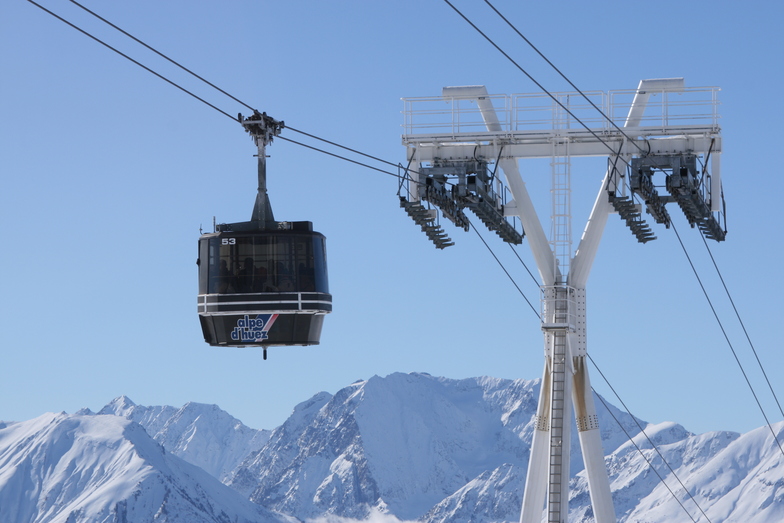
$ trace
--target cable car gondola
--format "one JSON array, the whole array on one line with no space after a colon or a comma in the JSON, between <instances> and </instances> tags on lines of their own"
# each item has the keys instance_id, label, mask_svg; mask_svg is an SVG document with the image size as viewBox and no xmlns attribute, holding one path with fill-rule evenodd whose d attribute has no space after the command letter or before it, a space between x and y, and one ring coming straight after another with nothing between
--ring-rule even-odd
<instances>
[{"instance_id":1,"label":"cable car gondola","mask_svg":"<svg viewBox=\"0 0 784 523\"><path fill-rule=\"evenodd\" d=\"M284 124L256 111L252 116L240 120L259 148L258 191L251 221L217 225L214 232L201 235L198 244L198 264L199 280L198 313L205 341L211 345L237 347L262 346L266 360L266 346L314 345L319 343L324 316L332 310L332 300L328 286L325 236L313 230L311 221L279 222L274 220L266 189L266 164L265 147L282 129Z\"/></svg>"}]
</instances>

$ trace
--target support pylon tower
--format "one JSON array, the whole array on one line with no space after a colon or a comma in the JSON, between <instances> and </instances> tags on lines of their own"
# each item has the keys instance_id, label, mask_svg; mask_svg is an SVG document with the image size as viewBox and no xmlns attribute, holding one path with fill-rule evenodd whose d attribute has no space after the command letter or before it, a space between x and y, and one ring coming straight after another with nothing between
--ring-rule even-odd
<instances>
[{"instance_id":1,"label":"support pylon tower","mask_svg":"<svg viewBox=\"0 0 784 523\"><path fill-rule=\"evenodd\" d=\"M574 414L596 523L615 523L616 519L587 364L586 284L609 214L618 213L642 244L656 238L641 215L645 211L654 216L656 222L670 227L664 204L674 202L684 209L690 224L704 230L710 239L723 240L725 233L719 164L721 141L717 110L717 88L685 88L683 78L642 80L636 90L542 95L489 95L484 86L446 87L439 98L406 98L404 144L407 148L411 180L416 187L445 183L445 172L457 172L473 162L492 161L501 168L513 199L502 206L503 217L519 217L541 277L541 327L544 337L544 367L521 514L520 523L540 523L543 519L549 523L567 523L568 514L571 419ZM572 252L571 179L572 157L608 156L608 167L576 251ZM518 159L549 158L551 162L551 225L549 241L519 171ZM665 175L667 184L654 185L653 175ZM659 196L655 189L665 185L672 196ZM552 118L543 129L542 112L549 112ZM695 158L705 161L698 170ZM584 95L597 102L586 104ZM450 107L443 109L445 99Z\"/></svg>"}]
</instances>

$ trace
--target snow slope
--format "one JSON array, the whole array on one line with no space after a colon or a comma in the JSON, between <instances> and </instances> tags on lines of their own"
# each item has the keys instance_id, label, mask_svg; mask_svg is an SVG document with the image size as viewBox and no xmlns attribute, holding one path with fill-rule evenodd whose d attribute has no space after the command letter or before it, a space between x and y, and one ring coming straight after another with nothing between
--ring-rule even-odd
<instances>
[{"instance_id":1,"label":"snow slope","mask_svg":"<svg viewBox=\"0 0 784 523\"><path fill-rule=\"evenodd\" d=\"M376 377L350 385L333 395L323 393L300 405L289 420L274 431L266 447L245 461L229 483L258 503L304 519L327 514L363 519L377 509L404 519L427 522L518 521L538 394L538 381L477 378L454 380L413 373ZM618 520L623 523L706 520L703 510L713 523L736 521L751 523L784 521L784 469L782 456L767 427L741 436L727 431L696 435L673 422L652 425L632 417L598 398L596 402ZM577 438L572 438L570 522L594 521ZM784 422L775 427L784 442ZM674 472L664 464L662 455Z\"/></svg>"},{"instance_id":2,"label":"snow slope","mask_svg":"<svg viewBox=\"0 0 784 523\"><path fill-rule=\"evenodd\" d=\"M333 394L323 392L296 406L285 423L271 432L252 430L215 406L190 403L180 408L139 406L122 396L94 415L87 410L74 415L50 414L22 423L0 423L0 523L207 522L286 521L282 513L308 523L370 521L419 521L423 523L518 521L539 389L539 380L507 380L484 377L456 380L415 373L397 374L356 382ZM679 521L764 523L784 521L784 458L767 426L745 434L718 432L696 435L674 422L651 424L631 417L597 396L598 415L617 516L620 523L661 523ZM570 522L589 523L593 518L577 438L572 438ZM784 442L784 421L772 427Z\"/></svg>"},{"instance_id":3,"label":"snow slope","mask_svg":"<svg viewBox=\"0 0 784 523\"><path fill-rule=\"evenodd\" d=\"M84 522L251 523L292 521L246 500L202 470L164 451L137 423L113 415L88 415L46 414L30 421L0 425L0 521L10 523L80 523Z\"/></svg>"},{"instance_id":4,"label":"snow slope","mask_svg":"<svg viewBox=\"0 0 784 523\"><path fill-rule=\"evenodd\" d=\"M607 458L617 515L621 522L690 520L686 511L696 520L719 522L769 523L784 521L784 457L773 439L770 428L766 426L742 435L730 432L714 432L698 435L688 433L673 422L646 427L646 433L656 444L658 453L642 435L633 439L643 454L628 442ZM784 422L773 425L779 441L784 441ZM585 482L578 479L576 497L585 492ZM573 512L574 516L587 513L584 507ZM572 521L591 521L584 517Z\"/></svg>"},{"instance_id":5,"label":"snow slope","mask_svg":"<svg viewBox=\"0 0 784 523\"><path fill-rule=\"evenodd\" d=\"M128 397L122 396L112 401L99 411L99 414L112 414L125 417L142 425L153 438L170 452L202 468L222 481L226 480L234 470L249 454L262 448L269 439L271 431L252 429L216 406L190 402L179 409L167 406L144 407L136 405Z\"/></svg>"},{"instance_id":6,"label":"snow slope","mask_svg":"<svg viewBox=\"0 0 784 523\"><path fill-rule=\"evenodd\" d=\"M245 461L229 484L263 505L304 519L327 513L361 519L378 506L402 519L451 520L443 514L494 513L505 521L519 518L520 498L527 465L538 393L538 381L479 378L453 380L422 374L397 374L384 378L376 377L352 384L332 396L323 394L300 406L285 424L273 432L269 442L259 453ZM486 499L465 488L505 493L516 492L517 496L500 495L491 510ZM606 424L605 443L612 450L621 443L619 429ZM634 435L636 426L628 415L618 412L614 413ZM582 469L578 442L574 442L573 472ZM603 409L599 418L608 417ZM515 489L501 484L516 484Z\"/></svg>"}]
</instances>

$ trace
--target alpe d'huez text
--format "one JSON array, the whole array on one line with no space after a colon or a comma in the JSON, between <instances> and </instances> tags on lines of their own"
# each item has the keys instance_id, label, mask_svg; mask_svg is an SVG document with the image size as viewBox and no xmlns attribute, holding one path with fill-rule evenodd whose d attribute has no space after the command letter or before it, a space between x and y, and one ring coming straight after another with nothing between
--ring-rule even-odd
<instances>
[{"instance_id":1,"label":"alpe d'huez text","mask_svg":"<svg viewBox=\"0 0 784 523\"><path fill-rule=\"evenodd\" d=\"M351 384L333 395L323 392L296 406L286 422L272 431L251 429L216 406L190 403L180 408L139 406L126 397L117 398L97 413L85 410L72 414L46 414L25 422L0 422L0 523L246 523L307 521L330 522L354 521L485 522L518 521L540 381L481 378L454 380L422 374L393 374ZM612 407L611 414L597 400L603 441L616 511L620 523L690 521L762 523L784 521L784 460L767 426L744 434L718 431L695 436L676 423L648 424ZM593 522L577 437L573 438L569 522ZM783 422L772 426L780 439L784 438Z\"/></svg>"}]
</instances>

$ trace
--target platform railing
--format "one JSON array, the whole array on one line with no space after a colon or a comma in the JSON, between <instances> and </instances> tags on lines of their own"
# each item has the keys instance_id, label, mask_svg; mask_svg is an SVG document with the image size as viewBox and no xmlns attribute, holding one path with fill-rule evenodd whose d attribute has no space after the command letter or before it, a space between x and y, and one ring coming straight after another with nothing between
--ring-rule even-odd
<instances>
[{"instance_id":1,"label":"platform railing","mask_svg":"<svg viewBox=\"0 0 784 523\"><path fill-rule=\"evenodd\" d=\"M696 87L673 91L649 91L650 96L639 127L654 132L671 128L684 128L695 127L719 130L718 95L719 87ZM418 97L404 99L404 135L423 135L444 134L451 135L483 133L487 131L481 112L474 100L465 98ZM637 89L626 90L600 91L584 91L590 102L577 92L565 92L551 93L573 114L568 116L565 124L559 123L561 130L585 131L585 125L592 130L602 132L615 132L615 126L623 127ZM559 106L549 95L542 93L528 94L491 95L487 97L492 103L501 126L501 132L514 133L531 133L552 132L556 122L562 122L557 116ZM594 105L600 109L612 122L597 111Z\"/></svg>"},{"instance_id":2,"label":"platform railing","mask_svg":"<svg viewBox=\"0 0 784 523\"><path fill-rule=\"evenodd\" d=\"M573 287L561 285L555 286L543 286L540 288L541 318L541 328L545 331L561 331L576 332L578 320L577 317L577 292Z\"/></svg>"}]
</instances>

